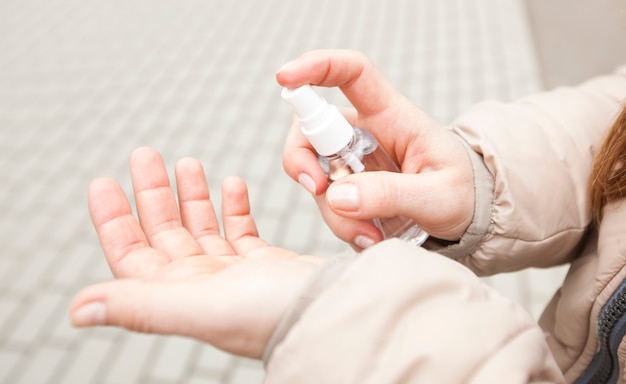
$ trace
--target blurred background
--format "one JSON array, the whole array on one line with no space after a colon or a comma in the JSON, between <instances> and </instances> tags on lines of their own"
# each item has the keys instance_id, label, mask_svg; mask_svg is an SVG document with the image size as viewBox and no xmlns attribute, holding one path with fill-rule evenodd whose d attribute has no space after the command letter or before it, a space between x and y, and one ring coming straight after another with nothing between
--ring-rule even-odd
<instances>
[{"instance_id":1,"label":"blurred background","mask_svg":"<svg viewBox=\"0 0 626 384\"><path fill-rule=\"evenodd\" d=\"M132 333L110 328L75 330L68 323L68 306L74 294L84 286L111 278L86 210L86 189L91 179L102 176L116 178L130 192L127 162L133 148L150 145L161 151L171 171L176 160L189 155L202 160L214 198L219 204L219 187L225 176L240 175L249 184L253 210L262 236L273 244L304 253L332 256L346 248L324 225L310 196L282 172L281 151L291 112L282 101L273 74L283 64L305 51L318 48L358 49L371 58L401 92L445 124L472 104L487 99L511 100L540 90L577 82L626 62L624 1L458 0L299 0L221 0L92 0L0 0L0 383L21 384L46 383L195 383L262 383L264 375L261 362L238 358L192 340ZM565 267L547 270L534 270L486 278L487 282L537 315L563 279ZM324 96L339 104L346 103L336 90L324 90Z\"/></svg>"}]
</instances>

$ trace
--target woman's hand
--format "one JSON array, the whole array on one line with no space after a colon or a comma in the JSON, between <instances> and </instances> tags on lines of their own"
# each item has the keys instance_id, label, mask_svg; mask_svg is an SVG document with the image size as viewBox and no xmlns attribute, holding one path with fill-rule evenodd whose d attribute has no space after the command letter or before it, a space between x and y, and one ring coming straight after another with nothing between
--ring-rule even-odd
<instances>
[{"instance_id":1,"label":"woman's hand","mask_svg":"<svg viewBox=\"0 0 626 384\"><path fill-rule=\"evenodd\" d=\"M290 129L284 150L283 163L286 172L314 195L325 221L337 236L359 248L365 248L383 239L376 227L367 220L379 217L408 216L432 236L448 240L458 240L472 221L475 197L472 165L462 142L450 132L441 127L418 107L397 92L368 59L357 51L311 51L284 65L276 74L278 83L284 87L293 88L306 84L327 87L339 87L356 109L343 113L352 124L371 131L382 146L401 167L402 173L372 172L350 175L335 182L329 187L325 176L317 161L315 152L300 131L300 124L294 120Z\"/></svg>"},{"instance_id":2,"label":"woman's hand","mask_svg":"<svg viewBox=\"0 0 626 384\"><path fill-rule=\"evenodd\" d=\"M120 186L114 180L98 179L91 184L89 192L89 209L107 261L117 280L88 287L76 296L71 307L72 322L76 326L113 325L141 332L189 336L209 343L229 352L260 359L267 342L287 306L297 293L303 281L323 259L311 256L302 256L287 250L270 246L259 237L250 209L246 186L239 178L229 178L223 182L222 219L225 233L222 237L201 164L194 159L182 159L176 166L178 205L161 157L155 150L140 147L131 157L131 174L139 222L133 216L129 202Z\"/></svg>"}]
</instances>

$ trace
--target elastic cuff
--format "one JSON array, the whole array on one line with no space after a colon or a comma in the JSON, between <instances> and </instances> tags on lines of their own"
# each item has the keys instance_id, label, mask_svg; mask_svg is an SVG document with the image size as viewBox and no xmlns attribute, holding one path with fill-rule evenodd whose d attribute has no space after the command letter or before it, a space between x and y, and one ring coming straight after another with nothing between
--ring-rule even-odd
<instances>
[{"instance_id":1,"label":"elastic cuff","mask_svg":"<svg viewBox=\"0 0 626 384\"><path fill-rule=\"evenodd\" d=\"M492 222L492 216L494 192L494 178L485 166L482 156L475 152L463 138L457 136L463 144L470 159L474 175L475 205L473 218L468 228L461 238L458 242L447 242L436 239L429 239L424 243L424 248L434 251L456 260L466 257L474 253L478 248L482 241L488 233Z\"/></svg>"},{"instance_id":2,"label":"elastic cuff","mask_svg":"<svg viewBox=\"0 0 626 384\"><path fill-rule=\"evenodd\" d=\"M262 359L266 367L276 346L282 342L295 323L297 323L302 315L313 301L324 291L335 282L340 275L356 260L358 254L351 252L346 252L330 259L321 265L318 271L313 274L305 284L303 289L284 314L272 335L264 351Z\"/></svg>"}]
</instances>

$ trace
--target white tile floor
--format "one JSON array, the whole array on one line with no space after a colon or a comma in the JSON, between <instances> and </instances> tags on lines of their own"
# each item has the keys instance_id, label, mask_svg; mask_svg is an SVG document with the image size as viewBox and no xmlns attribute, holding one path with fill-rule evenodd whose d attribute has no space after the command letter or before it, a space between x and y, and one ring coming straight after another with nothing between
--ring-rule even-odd
<instances>
[{"instance_id":1,"label":"white tile floor","mask_svg":"<svg viewBox=\"0 0 626 384\"><path fill-rule=\"evenodd\" d=\"M0 383L161 383L261 383L264 377L260 362L239 359L189 339L135 334L115 329L72 330L66 313L70 299L82 286L110 278L86 211L86 187L91 179L102 175L117 178L128 189L127 159L133 148L147 144L160 150L170 167L180 157L193 156L203 161L212 190L218 188L223 178L236 173L249 183L254 211L262 234L272 243L306 253L332 256L345 247L325 228L310 197L282 173L280 152L291 112L280 99L274 73L281 64L313 48L349 48L364 51L402 92L444 123L471 104L489 97L508 101L541 88L534 50L520 0L361 1L309 0L232 1L196 0L173 2L158 0L115 0L103 2L24 0L0 0L0 285ZM490 278L489 282L536 314L562 278L562 270L527 272ZM336 93L328 93L330 101L342 101Z\"/></svg>"}]
</instances>

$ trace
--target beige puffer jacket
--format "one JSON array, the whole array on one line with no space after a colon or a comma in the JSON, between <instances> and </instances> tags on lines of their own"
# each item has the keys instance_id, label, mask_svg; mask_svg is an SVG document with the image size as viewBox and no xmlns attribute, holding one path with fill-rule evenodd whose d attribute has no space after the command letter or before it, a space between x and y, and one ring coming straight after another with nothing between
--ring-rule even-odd
<instances>
[{"instance_id":1,"label":"beige puffer jacket","mask_svg":"<svg viewBox=\"0 0 626 384\"><path fill-rule=\"evenodd\" d=\"M608 205L599 232L589 229L590 213L586 195L593 155L626 99L626 66L614 74L594 79L574 88L563 88L507 104L492 102L481 104L458 119L452 128L467 145L474 171L477 198L473 222L459 243L447 246L431 239L424 248L412 247L398 240L385 241L357 255L341 255L326 262L309 282L275 331L265 353L266 383L584 383L625 382L626 343L621 343L626 327L626 201ZM538 326L524 310L488 287L476 276L535 267L546 267L571 262L571 268L561 288L543 314Z\"/></svg>"}]
</instances>

